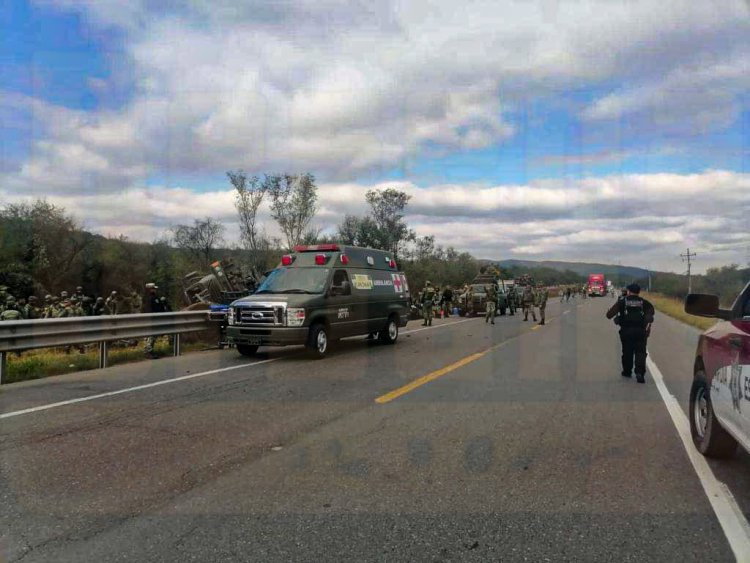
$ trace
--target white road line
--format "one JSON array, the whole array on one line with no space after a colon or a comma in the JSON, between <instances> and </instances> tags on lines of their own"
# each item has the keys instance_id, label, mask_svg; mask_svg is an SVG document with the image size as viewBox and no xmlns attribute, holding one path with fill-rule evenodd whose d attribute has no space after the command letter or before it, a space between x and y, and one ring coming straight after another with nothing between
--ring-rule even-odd
<instances>
[{"instance_id":1,"label":"white road line","mask_svg":"<svg viewBox=\"0 0 750 563\"><path fill-rule=\"evenodd\" d=\"M411 334L423 331L428 330L461 324L467 322L479 319L483 317L475 317L461 320L454 322L447 323L410 330L400 332L401 335L406 334Z\"/></svg>"},{"instance_id":2,"label":"white road line","mask_svg":"<svg viewBox=\"0 0 750 563\"><path fill-rule=\"evenodd\" d=\"M717 480L707 461L697 450L693 444L687 417L674 396L670 393L665 384L661 372L654 362L648 357L647 362L647 367L653 378L686 450L688 456L718 519L737 561L750 561L750 526L727 486L723 483Z\"/></svg>"},{"instance_id":3,"label":"white road line","mask_svg":"<svg viewBox=\"0 0 750 563\"><path fill-rule=\"evenodd\" d=\"M78 403L117 395L141 390L163 385L210 375L268 363L281 359L279 358L272 358L266 360L245 364L216 369L207 371L154 382L127 388L63 401L0 414L0 419L8 418Z\"/></svg>"},{"instance_id":4,"label":"white road line","mask_svg":"<svg viewBox=\"0 0 750 563\"><path fill-rule=\"evenodd\" d=\"M282 359L278 357L261 361L222 368L207 371L154 382L127 388L117 390L38 406L0 414L0 419L8 418L88 401L142 390L163 385L184 381L210 375L259 365L268 363ZM446 323L438 325L400 332L402 334L409 334L431 329L456 325L476 319L464 319L459 321Z\"/></svg>"}]
</instances>

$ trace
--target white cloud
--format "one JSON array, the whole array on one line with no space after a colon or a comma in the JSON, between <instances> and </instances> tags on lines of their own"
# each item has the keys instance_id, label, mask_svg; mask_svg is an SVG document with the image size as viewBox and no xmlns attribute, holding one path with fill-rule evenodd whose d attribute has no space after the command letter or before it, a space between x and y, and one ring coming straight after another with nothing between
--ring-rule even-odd
<instances>
[{"instance_id":1,"label":"white cloud","mask_svg":"<svg viewBox=\"0 0 750 563\"><path fill-rule=\"evenodd\" d=\"M688 245L701 253L701 268L742 260L750 241L750 198L750 175L723 171L710 171L691 175L663 174L592 177L575 182L549 181L520 186L440 185L420 188L408 182L393 182L365 185L352 183L320 184L320 210L314 222L331 233L346 213L365 214L365 191L393 186L412 195L406 220L420 236L434 235L439 244L466 250L479 257L616 261L663 270L680 269L679 253ZM197 193L189 189L156 187L127 190L113 195L105 193L82 196L72 194L50 196L49 201L67 208L89 228L107 235L123 234L139 240L154 240L172 225L189 222L207 215L226 223L230 241L238 237L232 190L219 190ZM265 205L260 218L270 235L278 234ZM14 201L32 197L0 193L0 201Z\"/></svg>"},{"instance_id":2,"label":"white cloud","mask_svg":"<svg viewBox=\"0 0 750 563\"><path fill-rule=\"evenodd\" d=\"M467 6L446 0L423 4L405 1L360 2L302 0L294 2L194 0L165 8L163 3L105 0L38 0L41 4L80 12L91 27L121 30L135 88L132 99L118 111L76 112L37 103L33 153L17 173L0 177L6 189L87 193L125 189L153 174L211 173L241 166L252 170L309 169L328 179L348 180L360 174L394 167L411 158L438 152L472 151L503 142L517 131L510 117L518 106L565 90L615 83L621 86L583 110L586 117L600 122L631 114L656 115L653 126L670 128L686 119L695 127L725 124L739 111L738 92L746 91L748 51L737 50L750 29L747 7L741 0L728 1L721 9L693 0L609 2L582 0L565 4L483 0ZM62 162L71 152L82 156ZM43 180L55 174L51 187Z\"/></svg>"}]
</instances>

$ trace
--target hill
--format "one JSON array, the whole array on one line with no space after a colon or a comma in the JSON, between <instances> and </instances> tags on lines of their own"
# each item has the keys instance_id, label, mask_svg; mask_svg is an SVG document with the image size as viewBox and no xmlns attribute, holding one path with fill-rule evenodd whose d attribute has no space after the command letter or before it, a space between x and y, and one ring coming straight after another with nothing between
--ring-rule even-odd
<instances>
[{"instance_id":1,"label":"hill","mask_svg":"<svg viewBox=\"0 0 750 563\"><path fill-rule=\"evenodd\" d=\"M502 267L511 268L515 267L522 268L548 268L560 271L571 271L583 277L593 273L602 273L608 278L625 281L630 280L644 279L648 277L649 272L642 268L627 266L593 263L555 261L537 261L509 259L496 262Z\"/></svg>"}]
</instances>

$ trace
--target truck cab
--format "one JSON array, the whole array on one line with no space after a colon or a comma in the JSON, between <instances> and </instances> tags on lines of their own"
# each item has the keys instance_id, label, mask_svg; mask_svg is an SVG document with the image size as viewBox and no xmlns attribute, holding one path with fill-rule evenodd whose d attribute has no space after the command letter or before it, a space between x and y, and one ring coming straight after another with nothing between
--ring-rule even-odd
<instances>
[{"instance_id":1,"label":"truck cab","mask_svg":"<svg viewBox=\"0 0 750 563\"><path fill-rule=\"evenodd\" d=\"M729 310L720 308L718 295L689 294L685 302L685 311L690 314L718 319L717 323L700 335L695 358L693 380L690 396L690 423L693 442L700 452L709 457L727 457L734 453L738 443L750 452L750 284L746 285Z\"/></svg>"},{"instance_id":2,"label":"truck cab","mask_svg":"<svg viewBox=\"0 0 750 563\"><path fill-rule=\"evenodd\" d=\"M279 346L305 344L313 357L320 358L326 355L331 342L345 337L368 334L376 335L382 343L395 344L400 328L405 326L408 320L410 292L405 274L399 271L392 254L379 250L334 244L296 246L294 252L283 256L280 263L258 287L254 294L234 301L228 311L227 338L242 355L254 356L260 346Z\"/></svg>"}]
</instances>

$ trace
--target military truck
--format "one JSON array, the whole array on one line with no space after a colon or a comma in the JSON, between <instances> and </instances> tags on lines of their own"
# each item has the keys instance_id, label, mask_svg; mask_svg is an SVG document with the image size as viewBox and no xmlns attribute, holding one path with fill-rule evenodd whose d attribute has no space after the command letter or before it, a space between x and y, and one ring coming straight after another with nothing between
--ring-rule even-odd
<instances>
[{"instance_id":1,"label":"military truck","mask_svg":"<svg viewBox=\"0 0 750 563\"><path fill-rule=\"evenodd\" d=\"M218 323L219 333L218 347L223 348L229 344L226 337L227 315L229 304L236 299L249 295L255 290L256 284L253 276L244 276L240 268L235 265L230 259L223 262L217 260L210 265L211 273L203 274L194 271L183 277L183 296L188 310L209 310L209 320Z\"/></svg>"}]
</instances>

